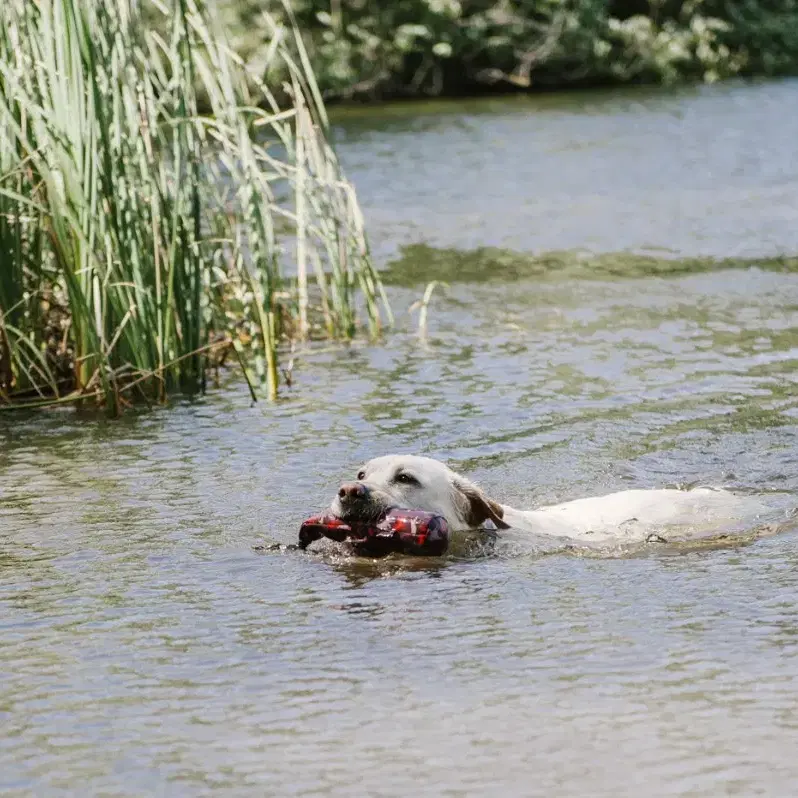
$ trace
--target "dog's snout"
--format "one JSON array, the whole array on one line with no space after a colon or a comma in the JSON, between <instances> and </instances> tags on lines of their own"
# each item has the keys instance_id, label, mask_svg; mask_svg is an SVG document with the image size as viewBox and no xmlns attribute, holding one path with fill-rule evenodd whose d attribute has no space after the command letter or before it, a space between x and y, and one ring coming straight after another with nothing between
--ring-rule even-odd
<instances>
[{"instance_id":1,"label":"dog's snout","mask_svg":"<svg viewBox=\"0 0 798 798\"><path fill-rule=\"evenodd\" d=\"M338 494L341 499L363 499L367 497L368 493L366 486L361 483L346 483L340 486Z\"/></svg>"}]
</instances>

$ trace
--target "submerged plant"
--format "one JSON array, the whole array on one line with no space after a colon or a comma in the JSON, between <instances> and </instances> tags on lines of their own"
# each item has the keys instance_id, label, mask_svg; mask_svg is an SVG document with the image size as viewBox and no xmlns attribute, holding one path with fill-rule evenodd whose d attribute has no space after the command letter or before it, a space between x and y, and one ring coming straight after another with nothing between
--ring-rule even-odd
<instances>
[{"instance_id":1,"label":"submerged plant","mask_svg":"<svg viewBox=\"0 0 798 798\"><path fill-rule=\"evenodd\" d=\"M251 381L276 396L280 344L290 338L349 337L357 332L356 291L361 292L372 334L379 330L382 312L391 315L370 257L355 191L345 178L327 138L327 117L297 30L263 15L271 40L268 57L288 79L277 93L251 73L228 45L204 0L37 0L5 0L0 7L0 405L95 398L116 412L135 392L163 399L171 390L200 390L208 363L234 348ZM288 269L290 240L295 240L296 269Z\"/></svg>"}]
</instances>

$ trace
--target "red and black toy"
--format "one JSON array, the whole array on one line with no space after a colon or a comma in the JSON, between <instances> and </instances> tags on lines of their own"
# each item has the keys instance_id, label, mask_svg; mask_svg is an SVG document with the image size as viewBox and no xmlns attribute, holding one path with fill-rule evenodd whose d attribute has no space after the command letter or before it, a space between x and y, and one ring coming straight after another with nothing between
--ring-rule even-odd
<instances>
[{"instance_id":1,"label":"red and black toy","mask_svg":"<svg viewBox=\"0 0 798 798\"><path fill-rule=\"evenodd\" d=\"M370 523L353 522L347 523L330 514L311 517L302 524L299 533L299 548L304 549L313 542L324 537L340 542L352 543L357 552L366 556L382 556L392 553L399 553L418 556L441 556L447 551L449 540L449 529L446 519L439 515L423 511L392 508L380 518Z\"/></svg>"}]
</instances>

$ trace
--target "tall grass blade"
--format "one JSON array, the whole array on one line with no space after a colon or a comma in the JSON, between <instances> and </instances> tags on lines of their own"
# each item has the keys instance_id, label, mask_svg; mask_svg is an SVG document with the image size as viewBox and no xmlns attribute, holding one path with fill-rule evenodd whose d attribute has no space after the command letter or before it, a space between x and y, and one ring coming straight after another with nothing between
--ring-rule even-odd
<instances>
[{"instance_id":1,"label":"tall grass blade","mask_svg":"<svg viewBox=\"0 0 798 798\"><path fill-rule=\"evenodd\" d=\"M291 91L267 85L231 50L209 2L196 0L6 0L0 6L0 401L10 405L78 397L100 401L112 412L120 412L135 391L162 399L175 390L199 391L218 342L233 347L243 363L252 362L265 395L277 396L280 349L294 337L351 337L359 331L356 287L363 299L371 335L379 332L382 316L392 318L373 267L354 190L344 177L328 138L328 118L299 33L268 15L263 19L271 33L266 74L282 74Z\"/></svg>"}]
</instances>

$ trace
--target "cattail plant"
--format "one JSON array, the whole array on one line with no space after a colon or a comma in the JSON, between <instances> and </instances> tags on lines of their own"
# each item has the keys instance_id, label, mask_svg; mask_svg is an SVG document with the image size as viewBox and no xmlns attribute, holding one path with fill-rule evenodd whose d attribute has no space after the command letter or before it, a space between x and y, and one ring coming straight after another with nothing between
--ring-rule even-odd
<instances>
[{"instance_id":1,"label":"cattail plant","mask_svg":"<svg viewBox=\"0 0 798 798\"><path fill-rule=\"evenodd\" d=\"M298 32L264 14L270 40L265 77L252 74L232 50L204 0L4 0L0 7L0 407L96 400L115 412L138 395L163 399L172 391L202 389L208 362L233 349L251 384L272 398L277 394L280 350L291 339L352 337L359 331L358 306L365 308L368 332L375 335L391 313L370 257L358 200L331 147L326 113Z\"/></svg>"}]
</instances>

